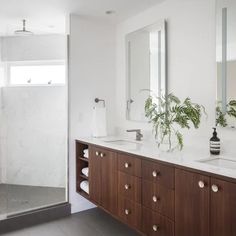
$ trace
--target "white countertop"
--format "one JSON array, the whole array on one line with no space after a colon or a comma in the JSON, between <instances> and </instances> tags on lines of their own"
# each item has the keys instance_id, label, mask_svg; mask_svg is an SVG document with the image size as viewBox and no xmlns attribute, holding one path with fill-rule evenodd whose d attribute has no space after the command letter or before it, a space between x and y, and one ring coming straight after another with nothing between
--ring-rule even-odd
<instances>
[{"instance_id":1,"label":"white countertop","mask_svg":"<svg viewBox=\"0 0 236 236\"><path fill-rule=\"evenodd\" d=\"M215 174L236 179L236 169L231 169L220 167L215 166L205 163L200 162L198 161L210 158L215 159L213 158L221 158L236 160L235 156L234 158L222 155L216 156L210 155L209 150L201 148L191 147L186 146L182 151L176 150L172 152L161 151L158 147L156 143L149 142L145 141L137 141L129 139L125 137L110 137L102 138L82 137L78 137L77 140L96 145L136 155L143 156L150 159L164 161L164 162L178 165ZM116 144L113 140L125 140L131 143L129 144Z\"/></svg>"}]
</instances>

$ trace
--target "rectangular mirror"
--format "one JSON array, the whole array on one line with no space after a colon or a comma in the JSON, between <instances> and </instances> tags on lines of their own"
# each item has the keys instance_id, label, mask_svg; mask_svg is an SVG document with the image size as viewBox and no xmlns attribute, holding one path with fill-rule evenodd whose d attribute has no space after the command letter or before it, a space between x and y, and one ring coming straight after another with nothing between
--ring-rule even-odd
<instances>
[{"instance_id":1,"label":"rectangular mirror","mask_svg":"<svg viewBox=\"0 0 236 236\"><path fill-rule=\"evenodd\" d=\"M163 19L161 22L148 26L137 31L131 33L126 36L126 62L127 84L127 119L135 121L146 121L144 108L146 99L152 94L158 96L158 97L166 94L167 85L166 74L166 23Z\"/></svg>"},{"instance_id":2,"label":"rectangular mirror","mask_svg":"<svg viewBox=\"0 0 236 236\"><path fill-rule=\"evenodd\" d=\"M217 0L216 17L216 50L217 72L217 94L216 117L216 125L223 127L236 127L236 13L236 0Z\"/></svg>"}]
</instances>

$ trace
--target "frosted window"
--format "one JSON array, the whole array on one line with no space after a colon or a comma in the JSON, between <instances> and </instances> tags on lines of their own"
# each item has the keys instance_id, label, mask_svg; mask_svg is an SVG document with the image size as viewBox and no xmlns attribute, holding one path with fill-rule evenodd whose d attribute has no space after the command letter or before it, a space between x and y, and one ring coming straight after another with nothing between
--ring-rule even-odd
<instances>
[{"instance_id":1,"label":"frosted window","mask_svg":"<svg viewBox=\"0 0 236 236\"><path fill-rule=\"evenodd\" d=\"M36 85L65 84L65 65L14 65L10 66L10 85Z\"/></svg>"}]
</instances>

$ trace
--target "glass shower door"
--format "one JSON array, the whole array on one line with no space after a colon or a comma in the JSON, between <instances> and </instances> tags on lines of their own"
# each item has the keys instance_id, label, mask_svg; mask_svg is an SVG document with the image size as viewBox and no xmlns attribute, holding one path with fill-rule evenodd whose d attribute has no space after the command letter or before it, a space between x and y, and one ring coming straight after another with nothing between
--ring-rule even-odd
<instances>
[{"instance_id":1,"label":"glass shower door","mask_svg":"<svg viewBox=\"0 0 236 236\"><path fill-rule=\"evenodd\" d=\"M1 148L1 161L3 167L2 178L2 189L0 186L0 213L2 218L10 217L30 211L67 202L67 117L68 119L67 104L66 49L66 35L53 36L49 35L45 36L38 36L34 35L30 44L26 44L22 50L27 50L31 51L36 45L47 46L42 43L48 40L53 40L50 44L55 46L59 45L60 47L52 49L53 52L61 50L61 57L55 59L55 54L51 60L48 47L40 49L45 55L40 54L39 60L30 60L14 61L11 57L6 61L7 73L7 84L2 89L2 119L1 124L3 124ZM18 40L22 39L16 37L14 45L18 47ZM64 48L60 42L64 42ZM17 70L17 73L12 73Z\"/></svg>"}]
</instances>

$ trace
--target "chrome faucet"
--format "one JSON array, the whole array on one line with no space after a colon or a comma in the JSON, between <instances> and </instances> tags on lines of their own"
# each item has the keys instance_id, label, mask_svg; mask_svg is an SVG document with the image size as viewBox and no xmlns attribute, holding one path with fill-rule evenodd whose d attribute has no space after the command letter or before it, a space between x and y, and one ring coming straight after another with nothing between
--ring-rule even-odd
<instances>
[{"instance_id":1,"label":"chrome faucet","mask_svg":"<svg viewBox=\"0 0 236 236\"><path fill-rule=\"evenodd\" d=\"M127 130L127 132L136 132L136 141L141 141L143 136L143 134L142 134L140 129L130 129L132 130Z\"/></svg>"}]
</instances>

